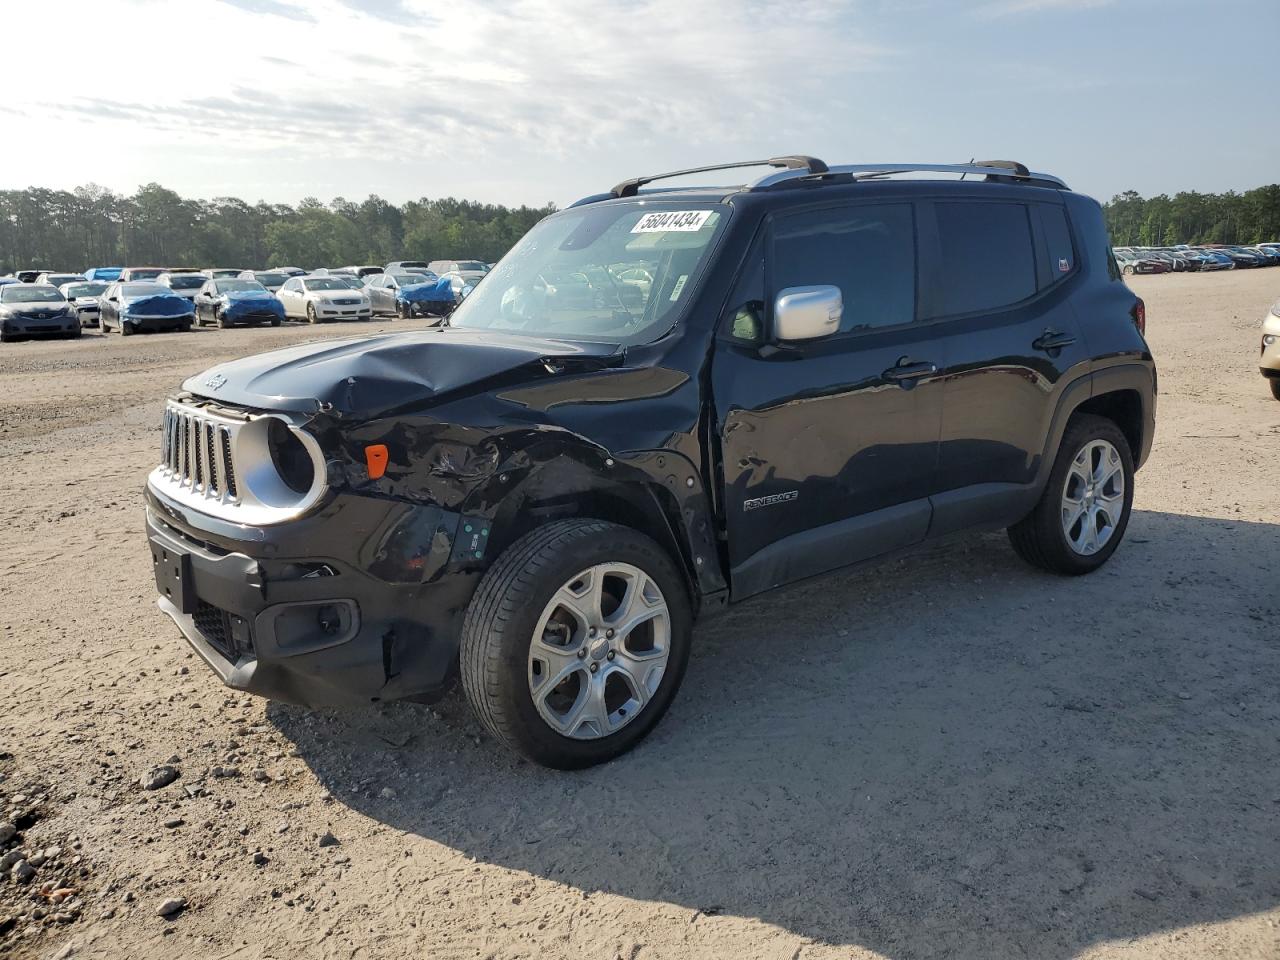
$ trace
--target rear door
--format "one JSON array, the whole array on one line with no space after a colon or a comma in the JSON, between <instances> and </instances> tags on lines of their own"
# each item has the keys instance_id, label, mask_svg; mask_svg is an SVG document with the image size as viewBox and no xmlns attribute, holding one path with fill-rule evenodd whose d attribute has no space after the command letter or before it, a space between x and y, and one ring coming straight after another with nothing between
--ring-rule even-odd
<instances>
[{"instance_id":1,"label":"rear door","mask_svg":"<svg viewBox=\"0 0 1280 960\"><path fill-rule=\"evenodd\" d=\"M1071 294L1082 275L1062 202L938 198L923 213L927 283L932 284L933 324L945 338L946 382L942 403L938 483L931 536L974 525L1006 524L1019 518L1035 502L1034 480L1039 469L1057 400L1068 380L1086 371L1089 358L1072 306Z\"/></svg>"},{"instance_id":2,"label":"rear door","mask_svg":"<svg viewBox=\"0 0 1280 960\"><path fill-rule=\"evenodd\" d=\"M900 201L829 206L776 214L766 225L732 295L713 360L712 383L723 479L721 508L727 533L733 596L739 598L918 541L926 535L935 473L942 387L937 373L945 358L919 321L915 208L912 203ZM786 345L770 344L771 305L781 290L820 284L839 286L844 306L840 331L822 339Z\"/></svg>"}]
</instances>

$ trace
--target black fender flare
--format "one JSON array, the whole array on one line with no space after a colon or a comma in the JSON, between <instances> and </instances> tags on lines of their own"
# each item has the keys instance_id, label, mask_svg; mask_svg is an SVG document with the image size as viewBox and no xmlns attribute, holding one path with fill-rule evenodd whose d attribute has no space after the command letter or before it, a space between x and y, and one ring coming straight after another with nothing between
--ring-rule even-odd
<instances>
[{"instance_id":1,"label":"black fender flare","mask_svg":"<svg viewBox=\"0 0 1280 960\"><path fill-rule=\"evenodd\" d=\"M1133 451L1135 468L1140 467L1149 455L1153 436L1157 385L1154 368L1148 363L1121 363L1094 370L1070 382L1061 391L1045 442L1035 480L1036 489L1042 489L1047 482L1070 417L1082 406L1093 398L1120 391L1132 391L1138 393L1142 409L1142 441L1139 448Z\"/></svg>"}]
</instances>

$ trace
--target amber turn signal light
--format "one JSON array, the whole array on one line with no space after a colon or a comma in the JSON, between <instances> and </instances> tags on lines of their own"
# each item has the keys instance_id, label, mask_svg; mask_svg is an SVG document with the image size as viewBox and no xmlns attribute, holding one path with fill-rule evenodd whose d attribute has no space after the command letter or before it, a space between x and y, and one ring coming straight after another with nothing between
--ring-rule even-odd
<instances>
[{"instance_id":1,"label":"amber turn signal light","mask_svg":"<svg viewBox=\"0 0 1280 960\"><path fill-rule=\"evenodd\" d=\"M365 451L368 474L371 479L380 479L385 473L388 463L389 455L387 446L383 443L366 446Z\"/></svg>"}]
</instances>

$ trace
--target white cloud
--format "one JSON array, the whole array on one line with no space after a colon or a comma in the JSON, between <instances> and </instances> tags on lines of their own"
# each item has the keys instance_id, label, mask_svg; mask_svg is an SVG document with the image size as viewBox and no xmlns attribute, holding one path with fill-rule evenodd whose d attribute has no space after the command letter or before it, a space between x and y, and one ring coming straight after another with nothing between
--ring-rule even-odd
<instances>
[{"instance_id":1,"label":"white cloud","mask_svg":"<svg viewBox=\"0 0 1280 960\"><path fill-rule=\"evenodd\" d=\"M43 15L52 22L110 23L111 30L49 71L47 44L9 44L0 66L0 85L9 90L31 88L17 79L39 75L41 83L1 121L16 137L41 131L96 148L39 164L47 174L108 181L120 169L154 168L156 158L190 151L201 164L356 162L398 163L430 168L433 163L559 157L626 145L697 145L698 155L749 130L778 135L830 112L855 74L891 63L893 54L863 39L851 17L815 0L798 0L782 10L759 0L517 0L504 4L461 0L445 5L416 0L215 0L49 0Z\"/></svg>"},{"instance_id":2,"label":"white cloud","mask_svg":"<svg viewBox=\"0 0 1280 960\"><path fill-rule=\"evenodd\" d=\"M995 0L995 2L986 3L977 8L981 16L996 17L1056 10L1079 11L1098 8L1111 5L1116 0Z\"/></svg>"}]
</instances>

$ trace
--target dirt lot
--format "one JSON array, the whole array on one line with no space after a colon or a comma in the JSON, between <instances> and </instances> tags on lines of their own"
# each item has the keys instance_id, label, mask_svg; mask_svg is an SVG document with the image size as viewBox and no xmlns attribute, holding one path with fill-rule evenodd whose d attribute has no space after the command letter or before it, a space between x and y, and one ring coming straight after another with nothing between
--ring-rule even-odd
<instances>
[{"instance_id":1,"label":"dirt lot","mask_svg":"<svg viewBox=\"0 0 1280 960\"><path fill-rule=\"evenodd\" d=\"M318 714L226 693L155 608L139 491L158 451L161 397L184 376L225 358L318 335L305 327L6 345L0 355L0 821L17 820L15 844L42 864L26 884L0 879L0 954L21 957L347 958L460 957L687 958L1280 957L1280 498L1280 405L1271 399L1255 367L1259 317L1280 292L1280 270L1139 278L1162 383L1155 455L1140 476L1129 537L1108 568L1084 580L1055 579L1023 567L1000 534L972 537L758 599L699 629L689 674L675 707L649 742L624 760L577 775L555 774L517 762L481 734L462 701ZM181 773L176 783L148 792L137 781L161 763ZM185 909L163 920L157 910L166 898L185 898Z\"/></svg>"}]
</instances>

